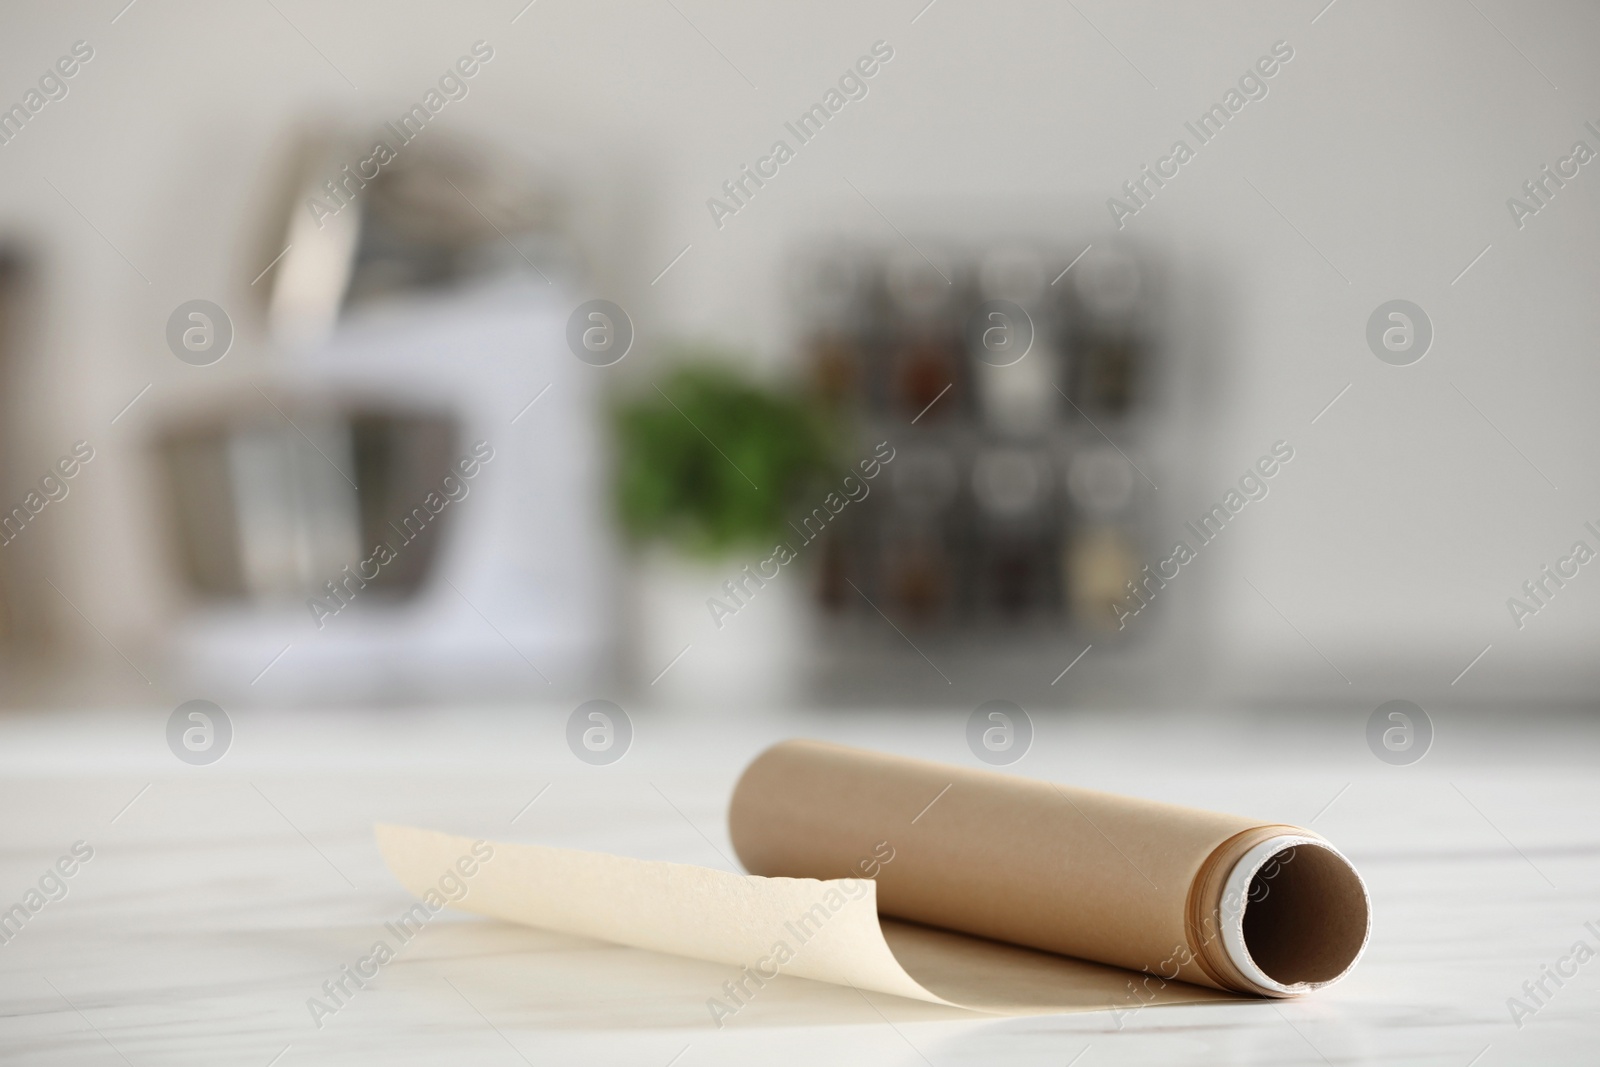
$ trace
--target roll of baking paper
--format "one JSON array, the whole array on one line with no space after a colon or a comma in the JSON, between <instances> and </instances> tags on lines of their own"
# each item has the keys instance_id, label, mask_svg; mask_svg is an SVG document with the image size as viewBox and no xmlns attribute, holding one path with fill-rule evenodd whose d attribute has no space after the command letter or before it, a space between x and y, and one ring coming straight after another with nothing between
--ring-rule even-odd
<instances>
[{"instance_id":1,"label":"roll of baking paper","mask_svg":"<svg viewBox=\"0 0 1600 1067\"><path fill-rule=\"evenodd\" d=\"M407 827L377 826L379 848L398 880L421 899L412 918L422 921L448 906L516 923L738 967L736 988L748 994L783 974L982 1011L1013 1014L1111 1009L1126 1012L1150 1005L1226 999L1233 990L1285 997L1325 985L1347 971L1366 943L1368 912L1364 885L1343 856L1310 831L803 740L770 748L749 767L735 790L729 821L735 846L751 874L534 845L492 843Z\"/></svg>"},{"instance_id":2,"label":"roll of baking paper","mask_svg":"<svg viewBox=\"0 0 1600 1067\"><path fill-rule=\"evenodd\" d=\"M753 874L817 878L851 872L884 841L896 856L876 872L878 906L884 915L1220 989L1287 997L1323 987L1347 973L1365 948L1371 908L1364 883L1350 862L1333 846L1309 830L986 771L950 766L797 739L771 747L751 764L735 789L730 811L730 833L740 859Z\"/></svg>"}]
</instances>

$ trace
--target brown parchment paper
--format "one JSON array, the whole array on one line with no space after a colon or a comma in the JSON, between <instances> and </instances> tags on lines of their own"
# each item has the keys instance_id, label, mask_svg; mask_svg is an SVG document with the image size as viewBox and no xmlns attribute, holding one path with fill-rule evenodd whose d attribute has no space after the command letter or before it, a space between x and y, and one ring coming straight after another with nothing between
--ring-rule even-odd
<instances>
[{"instance_id":1,"label":"brown parchment paper","mask_svg":"<svg viewBox=\"0 0 1600 1067\"><path fill-rule=\"evenodd\" d=\"M422 899L499 919L733 966L739 989L749 994L782 974L982 1011L1012 1014L1114 1009L1226 999L1253 986L1228 963L1215 930L1221 883L1239 856L1290 827L1056 784L802 740L779 743L756 758L737 785L729 811L730 835L748 874L543 846L482 842L408 827L378 826L379 848L399 881ZM458 899L441 899L441 874L461 870L461 857L488 850L493 858L475 862Z\"/></svg>"},{"instance_id":2,"label":"brown parchment paper","mask_svg":"<svg viewBox=\"0 0 1600 1067\"><path fill-rule=\"evenodd\" d=\"M757 875L812 876L850 872L881 841L888 841L896 856L877 873L879 907L885 915L1218 988L1247 988L1207 969L1205 949L1218 946L1213 918L1209 923L1190 893L1210 869L1243 845L1292 827L987 771L939 764L808 740L793 740L771 747L751 764L736 787L730 809L730 834L742 864Z\"/></svg>"}]
</instances>

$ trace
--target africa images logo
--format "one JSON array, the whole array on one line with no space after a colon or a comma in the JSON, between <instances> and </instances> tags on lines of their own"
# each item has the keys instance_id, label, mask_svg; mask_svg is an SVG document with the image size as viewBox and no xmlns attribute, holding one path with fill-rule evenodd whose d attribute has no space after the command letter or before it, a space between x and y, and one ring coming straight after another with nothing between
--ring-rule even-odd
<instances>
[{"instance_id":1,"label":"africa images logo","mask_svg":"<svg viewBox=\"0 0 1600 1067\"><path fill-rule=\"evenodd\" d=\"M1165 184L1179 175L1182 167L1196 157L1199 148L1217 138L1231 119L1240 113L1249 102L1265 99L1269 92L1268 80L1277 75L1294 57L1294 48L1281 39L1271 46L1270 54L1261 56L1222 97L1193 122L1185 122L1184 126L1196 143L1192 146L1185 137L1176 138L1167 154L1156 160L1153 168L1147 163L1134 178L1124 182L1121 188L1126 200L1114 196L1107 199L1106 205L1112 221L1120 231L1126 226L1126 219L1139 213Z\"/></svg>"},{"instance_id":2,"label":"africa images logo","mask_svg":"<svg viewBox=\"0 0 1600 1067\"><path fill-rule=\"evenodd\" d=\"M724 227L726 217L738 214L764 185L779 174L781 167L796 157L797 147L806 145L820 134L826 123L843 111L847 103L864 99L869 93L868 83L895 55L893 47L881 39L872 45L870 55L863 55L839 77L836 87L830 87L819 102L810 106L793 122L784 122L784 128L795 139L795 147L783 138L776 139L767 154L757 158L754 167L742 165L737 176L722 183L721 191L726 200L715 196L708 198L705 204L718 230Z\"/></svg>"}]
</instances>

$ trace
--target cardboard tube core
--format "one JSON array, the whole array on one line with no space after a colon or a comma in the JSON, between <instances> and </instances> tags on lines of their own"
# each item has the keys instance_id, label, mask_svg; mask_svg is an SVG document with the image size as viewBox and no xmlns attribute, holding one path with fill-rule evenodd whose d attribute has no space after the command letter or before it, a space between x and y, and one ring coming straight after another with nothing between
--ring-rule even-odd
<instances>
[{"instance_id":1,"label":"cardboard tube core","mask_svg":"<svg viewBox=\"0 0 1600 1067\"><path fill-rule=\"evenodd\" d=\"M1370 903L1363 880L1345 857L1324 840L1294 835L1277 835L1250 849L1234 866L1224 887L1221 911L1222 943L1231 962L1261 994L1284 996L1299 994L1332 983L1350 970L1365 949L1370 928Z\"/></svg>"}]
</instances>

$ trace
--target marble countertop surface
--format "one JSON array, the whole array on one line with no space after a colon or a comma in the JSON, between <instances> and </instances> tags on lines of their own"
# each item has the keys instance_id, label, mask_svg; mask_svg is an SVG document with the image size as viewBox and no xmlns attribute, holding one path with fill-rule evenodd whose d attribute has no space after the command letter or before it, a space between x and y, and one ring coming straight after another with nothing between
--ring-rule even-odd
<instances>
[{"instance_id":1,"label":"marble countertop surface","mask_svg":"<svg viewBox=\"0 0 1600 1067\"><path fill-rule=\"evenodd\" d=\"M1432 751L1408 767L1382 763L1366 747L1367 710L1277 713L1075 712L1036 716L1036 738L1015 772L1314 827L1349 854L1369 882L1376 919L1367 955L1346 981L1302 1000L1145 1009L1119 1021L1105 1013L998 1019L780 976L720 1030L705 1007L732 969L444 913L334 1014L315 1019L307 1003L413 902L384 868L371 835L374 821L411 823L496 840L524 840L728 868L725 807L739 770L770 741L808 735L972 765L960 712L698 716L637 710L629 753L607 767L580 763L564 741L569 707L516 708L234 712L227 755L206 767L181 763L166 745L168 710L8 714L0 718L0 910L33 898L40 906L0 947L0 1060L8 1064L223 1064L258 1067L375 1063L708 1065L764 1063L893 1064L1424 1064L1442 1067L1593 1063L1600 1059L1600 960L1571 955L1579 940L1600 951L1600 720L1589 714L1498 708L1435 714ZM1544 967L1577 968L1557 986ZM1513 996L1530 1009L1513 1019Z\"/></svg>"}]
</instances>

